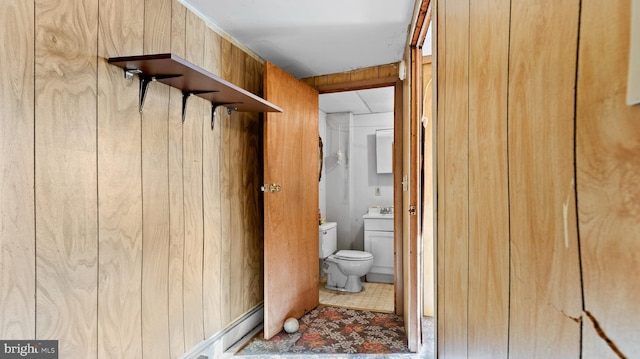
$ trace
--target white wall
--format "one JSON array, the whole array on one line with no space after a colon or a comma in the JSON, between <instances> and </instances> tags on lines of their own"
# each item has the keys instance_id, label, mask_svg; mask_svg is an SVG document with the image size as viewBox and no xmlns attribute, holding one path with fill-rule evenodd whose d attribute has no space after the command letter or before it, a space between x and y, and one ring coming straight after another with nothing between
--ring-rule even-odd
<instances>
[{"instance_id":1,"label":"white wall","mask_svg":"<svg viewBox=\"0 0 640 359\"><path fill-rule=\"evenodd\" d=\"M326 171L327 165L326 161L323 157L323 165L321 174L321 178L319 184L319 210L323 217L326 217L327 210L326 205L326 197L327 169ZM323 149L325 158L328 153L327 124L326 123L326 113L322 111L319 111L319 135L323 142L324 149Z\"/></svg>"},{"instance_id":2,"label":"white wall","mask_svg":"<svg viewBox=\"0 0 640 359\"><path fill-rule=\"evenodd\" d=\"M351 206L351 249L364 250L364 224L362 216L367 213L369 207L375 205L388 207L393 206L393 173L378 174L376 170L376 129L393 129L393 113L382 113L380 114L358 115L353 116L351 128L351 148L352 166L351 171L352 175L351 184L353 200ZM376 196L376 188L380 188L380 196Z\"/></svg>"},{"instance_id":3,"label":"white wall","mask_svg":"<svg viewBox=\"0 0 640 359\"><path fill-rule=\"evenodd\" d=\"M352 199L350 185L350 169L349 128L353 115L350 113L335 113L326 115L327 147L329 151L325 151L325 160L327 173L326 194L326 214L324 214L328 221L338 223L337 227L338 249L350 249L352 239L350 221L351 214L350 211ZM336 154L339 150L344 154L341 163L338 163Z\"/></svg>"},{"instance_id":4,"label":"white wall","mask_svg":"<svg viewBox=\"0 0 640 359\"><path fill-rule=\"evenodd\" d=\"M325 115L326 124L324 141L325 145L325 174L326 182L324 192L325 209L322 214L329 221L338 223L338 249L351 249L364 250L364 233L363 216L371 205L393 206L393 174L376 174L375 130L393 128L393 113L362 115L354 115L350 113L335 113ZM339 148L343 154L342 163L338 164L336 154ZM376 187L380 188L380 196L375 195ZM320 123L324 122L320 114ZM324 203L322 197L319 203Z\"/></svg>"}]
</instances>

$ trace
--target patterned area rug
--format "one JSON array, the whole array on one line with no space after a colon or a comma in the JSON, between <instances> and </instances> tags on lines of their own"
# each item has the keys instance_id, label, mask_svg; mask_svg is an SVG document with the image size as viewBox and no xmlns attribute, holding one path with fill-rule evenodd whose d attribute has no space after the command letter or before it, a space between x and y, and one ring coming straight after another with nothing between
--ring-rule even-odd
<instances>
[{"instance_id":1,"label":"patterned area rug","mask_svg":"<svg viewBox=\"0 0 640 359\"><path fill-rule=\"evenodd\" d=\"M288 334L284 330L269 340L264 340L262 331L235 355L259 355L277 353L350 354L375 354L408 353L407 339L402 318L393 314L372 312L325 306L320 306L303 316L299 321L299 329L296 333Z\"/></svg>"}]
</instances>

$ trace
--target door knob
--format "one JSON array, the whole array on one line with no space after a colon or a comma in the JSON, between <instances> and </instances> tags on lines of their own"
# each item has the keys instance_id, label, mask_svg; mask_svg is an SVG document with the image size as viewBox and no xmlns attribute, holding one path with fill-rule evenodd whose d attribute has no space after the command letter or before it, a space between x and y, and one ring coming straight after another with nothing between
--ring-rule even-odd
<instances>
[{"instance_id":1,"label":"door knob","mask_svg":"<svg viewBox=\"0 0 640 359\"><path fill-rule=\"evenodd\" d=\"M265 184L259 188L263 192L280 192L281 190L281 185L274 183L272 184Z\"/></svg>"}]
</instances>

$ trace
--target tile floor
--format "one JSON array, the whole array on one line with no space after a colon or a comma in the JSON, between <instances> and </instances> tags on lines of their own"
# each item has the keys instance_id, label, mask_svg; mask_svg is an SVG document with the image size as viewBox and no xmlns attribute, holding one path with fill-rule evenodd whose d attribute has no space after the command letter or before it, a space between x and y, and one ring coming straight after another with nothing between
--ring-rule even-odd
<instances>
[{"instance_id":1,"label":"tile floor","mask_svg":"<svg viewBox=\"0 0 640 359\"><path fill-rule=\"evenodd\" d=\"M320 283L320 296L319 300L321 304L339 307L388 313L394 313L394 285L383 283L371 283L363 282L365 289L359 293L350 293L333 291L324 288L325 283Z\"/></svg>"}]
</instances>

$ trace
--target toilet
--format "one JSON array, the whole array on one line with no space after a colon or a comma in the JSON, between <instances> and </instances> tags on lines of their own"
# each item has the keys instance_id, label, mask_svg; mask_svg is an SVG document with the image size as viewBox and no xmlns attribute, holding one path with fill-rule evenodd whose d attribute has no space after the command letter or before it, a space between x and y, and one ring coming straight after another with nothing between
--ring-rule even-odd
<instances>
[{"instance_id":1,"label":"toilet","mask_svg":"<svg viewBox=\"0 0 640 359\"><path fill-rule=\"evenodd\" d=\"M336 252L337 248L337 223L333 222L328 222L319 226L319 256L322 261L322 271L327 274L327 283L325 288L338 291L356 293L362 291L363 287L360 277L366 275L372 267L373 263L373 255L367 252L354 250L340 250Z\"/></svg>"}]
</instances>

